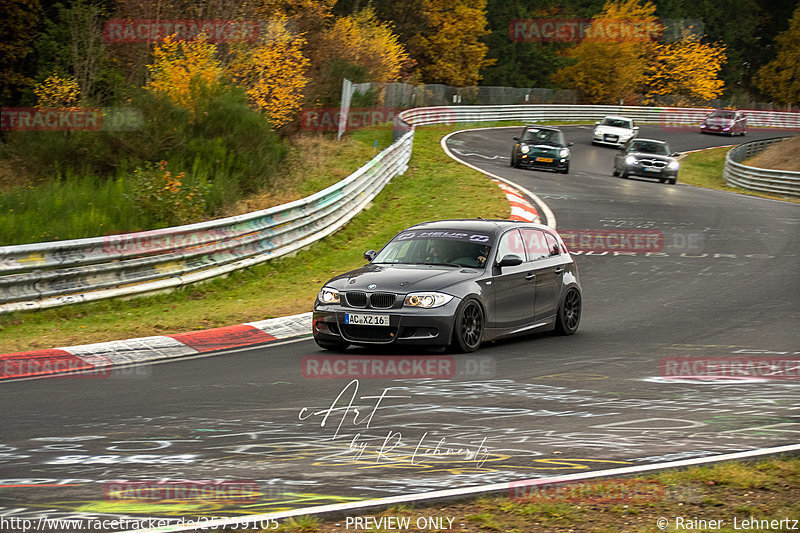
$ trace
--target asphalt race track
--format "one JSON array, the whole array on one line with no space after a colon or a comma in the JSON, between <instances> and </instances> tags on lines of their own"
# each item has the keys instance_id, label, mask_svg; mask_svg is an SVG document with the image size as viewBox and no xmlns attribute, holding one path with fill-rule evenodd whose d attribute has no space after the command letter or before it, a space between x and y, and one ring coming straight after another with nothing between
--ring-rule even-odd
<instances>
[{"instance_id":1,"label":"asphalt race track","mask_svg":"<svg viewBox=\"0 0 800 533\"><path fill-rule=\"evenodd\" d=\"M464 132L451 137L449 147L466 161L518 183L543 199L555 213L559 230L639 230L664 236L660 248L628 252L591 250L576 255L584 291L584 310L580 331L573 337L536 336L491 344L469 356L351 349L346 353L384 362L407 358L435 361L424 379L378 379L370 375L323 380L312 372L341 357L324 353L310 340L115 371L108 379L68 378L13 382L0 385L3 419L0 435L0 517L115 516L230 516L665 461L800 443L800 371L788 369L782 379L666 378L686 356L740 361L800 355L800 205L686 186L666 185L653 180L612 178L613 148L591 146L589 125L564 127L567 140L574 142L570 175L509 168L508 159L517 128ZM120 502L107 493L110 480L156 480L161 478L195 480L220 479L258 481L262 493L255 501L194 504L186 502ZM733 139L644 125L639 136L666 139L677 152L786 134L752 128L747 137Z\"/></svg>"}]
</instances>

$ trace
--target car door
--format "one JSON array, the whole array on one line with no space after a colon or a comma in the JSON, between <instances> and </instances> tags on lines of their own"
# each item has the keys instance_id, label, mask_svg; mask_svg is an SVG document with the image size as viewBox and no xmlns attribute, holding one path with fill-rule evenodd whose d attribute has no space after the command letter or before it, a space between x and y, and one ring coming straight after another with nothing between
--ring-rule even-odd
<instances>
[{"instance_id":1,"label":"car door","mask_svg":"<svg viewBox=\"0 0 800 533\"><path fill-rule=\"evenodd\" d=\"M533 266L535 278L534 320L538 321L554 314L558 306L564 268L564 260L561 254L560 246L554 236L545 231L534 229L522 229L522 233L527 255Z\"/></svg>"},{"instance_id":2,"label":"car door","mask_svg":"<svg viewBox=\"0 0 800 533\"><path fill-rule=\"evenodd\" d=\"M526 255L521 235L518 229L513 229L502 235L499 242L492 269L492 278L494 301L493 324L489 327L506 328L511 328L529 323L533 318L534 311L535 277L532 263L526 260ZM516 255L523 261L520 265L499 267L497 263L507 255Z\"/></svg>"}]
</instances>

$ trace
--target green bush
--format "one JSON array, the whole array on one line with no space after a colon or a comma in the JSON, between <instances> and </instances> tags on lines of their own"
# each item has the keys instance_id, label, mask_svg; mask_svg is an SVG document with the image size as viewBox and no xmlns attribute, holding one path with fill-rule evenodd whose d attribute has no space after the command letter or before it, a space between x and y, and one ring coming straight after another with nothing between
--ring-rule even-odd
<instances>
[{"instance_id":1,"label":"green bush","mask_svg":"<svg viewBox=\"0 0 800 533\"><path fill-rule=\"evenodd\" d=\"M144 90L135 90L125 105L139 110L144 118L141 129L133 131L35 132L10 132L0 147L0 157L20 170L33 185L0 192L0 245L18 244L78 238L159 228L216 216L227 206L269 185L287 151L284 141L270 129L270 125L260 113L248 107L245 95L238 89L228 88L222 93L201 102L201 111L193 123L188 113ZM159 161L168 161L173 175L183 171L180 187L170 186L156 170Z\"/></svg>"}]
</instances>

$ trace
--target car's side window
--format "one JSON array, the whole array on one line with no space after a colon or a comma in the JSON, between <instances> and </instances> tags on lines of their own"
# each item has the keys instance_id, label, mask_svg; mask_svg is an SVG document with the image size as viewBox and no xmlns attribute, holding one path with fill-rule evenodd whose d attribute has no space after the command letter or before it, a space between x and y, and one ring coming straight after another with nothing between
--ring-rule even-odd
<instances>
[{"instance_id":1,"label":"car's side window","mask_svg":"<svg viewBox=\"0 0 800 533\"><path fill-rule=\"evenodd\" d=\"M560 245L556 238L551 234L547 232L544 232L547 243L547 247L549 252L549 256L553 256L558 255L561 253Z\"/></svg>"},{"instance_id":2,"label":"car's side window","mask_svg":"<svg viewBox=\"0 0 800 533\"><path fill-rule=\"evenodd\" d=\"M548 244L543 231L532 229L523 229L522 231L525 248L528 260L533 261L545 258L549 256Z\"/></svg>"},{"instance_id":3,"label":"car's side window","mask_svg":"<svg viewBox=\"0 0 800 533\"><path fill-rule=\"evenodd\" d=\"M515 229L506 233L502 236L498 245L498 251L496 257L497 262L507 255L516 255L525 261L525 252L519 230Z\"/></svg>"}]
</instances>

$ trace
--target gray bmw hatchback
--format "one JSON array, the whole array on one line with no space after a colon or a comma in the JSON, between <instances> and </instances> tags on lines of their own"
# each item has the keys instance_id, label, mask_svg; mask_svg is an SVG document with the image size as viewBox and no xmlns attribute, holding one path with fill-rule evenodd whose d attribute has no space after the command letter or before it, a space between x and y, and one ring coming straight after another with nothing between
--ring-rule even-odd
<instances>
[{"instance_id":1,"label":"gray bmw hatchback","mask_svg":"<svg viewBox=\"0 0 800 533\"><path fill-rule=\"evenodd\" d=\"M456 351L469 352L476 350L482 342L503 337L546 330L568 335L576 333L581 319L582 299L577 267L558 233L548 226L526 222L479 220L445 220L418 224L400 232L378 252L370 250L363 255L370 262L362 267L334 277L321 288L313 307L313 337L321 348L341 351L351 345L405 344L450 347Z\"/></svg>"}]
</instances>

